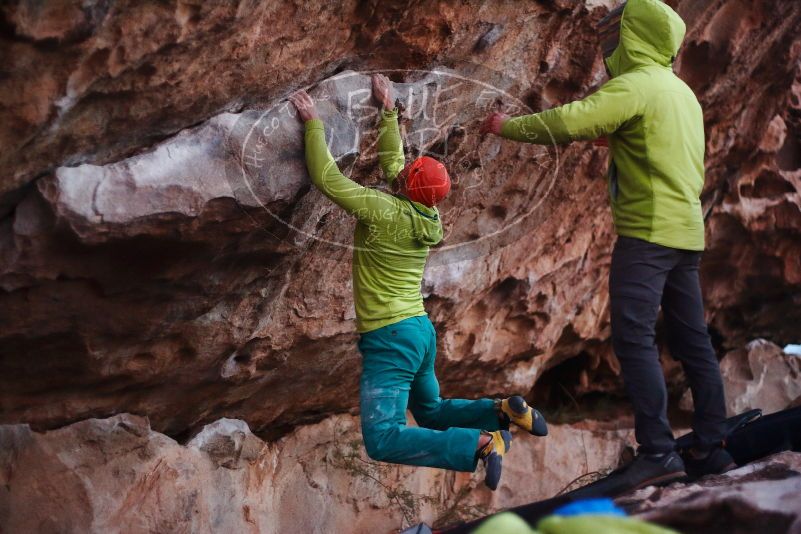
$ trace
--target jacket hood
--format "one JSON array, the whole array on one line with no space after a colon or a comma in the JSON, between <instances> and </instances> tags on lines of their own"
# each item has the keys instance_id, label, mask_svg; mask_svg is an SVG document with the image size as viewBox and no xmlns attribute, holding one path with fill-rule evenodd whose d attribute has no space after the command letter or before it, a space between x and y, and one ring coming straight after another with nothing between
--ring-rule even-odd
<instances>
[{"instance_id":1,"label":"jacket hood","mask_svg":"<svg viewBox=\"0 0 801 534\"><path fill-rule=\"evenodd\" d=\"M410 207L411 213L410 213L414 237L423 245L431 247L439 243L443 237L443 230L437 207L430 208L422 204L407 199Z\"/></svg>"},{"instance_id":2,"label":"jacket hood","mask_svg":"<svg viewBox=\"0 0 801 534\"><path fill-rule=\"evenodd\" d=\"M605 61L611 75L615 77L645 65L655 65L670 67L674 60L685 35L686 29L684 22L674 10L660 0L628 0L622 14L620 25L620 37L618 46Z\"/></svg>"}]
</instances>

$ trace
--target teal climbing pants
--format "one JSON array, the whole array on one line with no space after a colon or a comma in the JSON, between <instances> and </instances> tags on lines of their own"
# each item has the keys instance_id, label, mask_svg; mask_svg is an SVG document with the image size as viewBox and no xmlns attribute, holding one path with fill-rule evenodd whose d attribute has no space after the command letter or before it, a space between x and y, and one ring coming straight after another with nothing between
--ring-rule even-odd
<instances>
[{"instance_id":1,"label":"teal climbing pants","mask_svg":"<svg viewBox=\"0 0 801 534\"><path fill-rule=\"evenodd\" d=\"M470 472L474 471L477 463L476 450L480 430L494 431L502 427L492 399L468 400L441 398L439 385L435 375L436 331L427 316L414 317L362 334L358 345L363 358L363 367L360 384L361 428L367 454L375 460L401 464L441 468ZM406 426L406 411L408 407L419 427Z\"/></svg>"}]
</instances>

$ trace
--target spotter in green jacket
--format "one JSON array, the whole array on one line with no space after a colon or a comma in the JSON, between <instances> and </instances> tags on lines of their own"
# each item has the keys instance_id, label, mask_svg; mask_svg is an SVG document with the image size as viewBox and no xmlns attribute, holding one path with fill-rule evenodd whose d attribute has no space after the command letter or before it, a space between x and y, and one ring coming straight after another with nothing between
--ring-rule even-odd
<instances>
[{"instance_id":1,"label":"spotter in green jacket","mask_svg":"<svg viewBox=\"0 0 801 534\"><path fill-rule=\"evenodd\" d=\"M672 65L685 34L685 24L671 8L659 0L629 0L622 14L619 45L605 61L611 77L598 91L582 100L531 115L509 119L503 125L501 135L509 139L540 144L562 143L608 137L611 154L608 176L611 204L617 233L672 248L697 251L704 249L704 227L700 197L704 181L704 158L705 142L702 110L693 92L672 70Z\"/></svg>"}]
</instances>

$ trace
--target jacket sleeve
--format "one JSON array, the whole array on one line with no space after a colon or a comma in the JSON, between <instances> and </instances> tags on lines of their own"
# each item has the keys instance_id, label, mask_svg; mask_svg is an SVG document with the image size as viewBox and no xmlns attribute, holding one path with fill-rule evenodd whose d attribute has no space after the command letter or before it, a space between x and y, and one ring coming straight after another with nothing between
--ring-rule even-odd
<instances>
[{"instance_id":1,"label":"jacket sleeve","mask_svg":"<svg viewBox=\"0 0 801 534\"><path fill-rule=\"evenodd\" d=\"M305 122L305 151L307 168L313 184L327 197L350 214L362 220L369 221L376 221L388 218L397 208L392 196L377 190L362 186L341 173L326 144L324 125L320 119L313 119Z\"/></svg>"},{"instance_id":2,"label":"jacket sleeve","mask_svg":"<svg viewBox=\"0 0 801 534\"><path fill-rule=\"evenodd\" d=\"M638 92L630 80L624 76L615 78L606 83L596 92L584 99L538 113L509 119L503 125L501 135L509 139L537 144L566 143L577 140L591 140L613 133L625 123L641 113L641 99Z\"/></svg>"},{"instance_id":3,"label":"jacket sleeve","mask_svg":"<svg viewBox=\"0 0 801 534\"><path fill-rule=\"evenodd\" d=\"M400 135L398 123L398 113L396 109L382 111L379 127L378 148L379 163L389 184L393 182L405 165L405 159L402 140Z\"/></svg>"}]
</instances>

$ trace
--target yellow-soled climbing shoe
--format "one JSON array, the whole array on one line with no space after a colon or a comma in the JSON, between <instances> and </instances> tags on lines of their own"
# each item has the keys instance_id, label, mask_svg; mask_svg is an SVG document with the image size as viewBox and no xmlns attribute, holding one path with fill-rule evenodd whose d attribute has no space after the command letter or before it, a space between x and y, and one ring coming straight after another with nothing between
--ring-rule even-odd
<instances>
[{"instance_id":1,"label":"yellow-soled climbing shoe","mask_svg":"<svg viewBox=\"0 0 801 534\"><path fill-rule=\"evenodd\" d=\"M493 432L482 431L482 434L489 435L491 439L479 452L479 458L483 461L485 468L485 483L492 491L496 490L501 477L503 457L511 446L512 436L510 432L506 430L501 430Z\"/></svg>"},{"instance_id":2,"label":"yellow-soled climbing shoe","mask_svg":"<svg viewBox=\"0 0 801 534\"><path fill-rule=\"evenodd\" d=\"M513 423L535 436L546 436L548 432L547 424L543 416L536 410L527 405L526 401L520 396L513 396L505 399L501 403L501 412Z\"/></svg>"}]
</instances>

